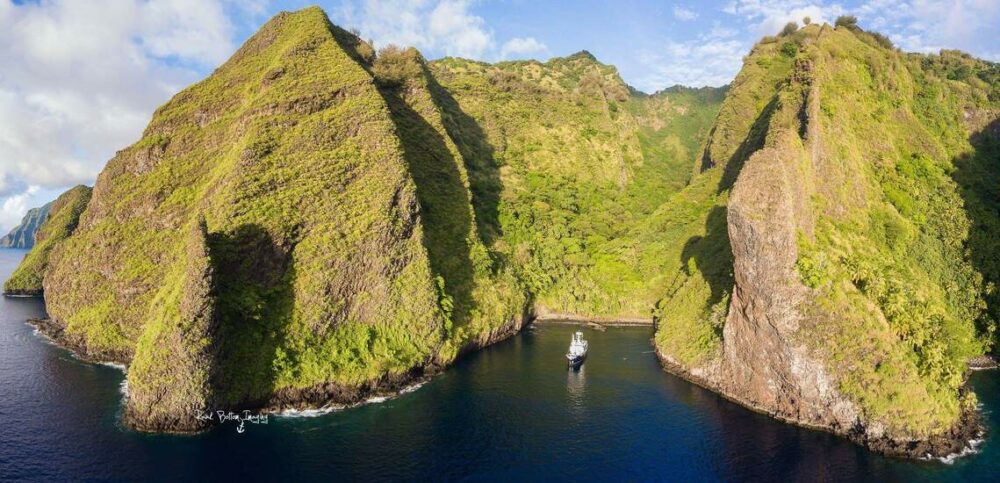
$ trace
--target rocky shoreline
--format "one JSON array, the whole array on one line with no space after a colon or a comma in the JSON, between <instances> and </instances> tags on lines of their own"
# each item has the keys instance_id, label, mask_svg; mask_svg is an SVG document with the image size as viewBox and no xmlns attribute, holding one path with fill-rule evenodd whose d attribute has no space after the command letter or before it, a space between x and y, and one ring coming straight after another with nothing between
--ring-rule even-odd
<instances>
[{"instance_id":1,"label":"rocky shoreline","mask_svg":"<svg viewBox=\"0 0 1000 483\"><path fill-rule=\"evenodd\" d=\"M862 422L858 421L853 428L835 428L806 423L773 411L751 404L721 390L709 381L692 373L663 354L653 342L655 352L665 371L716 394L725 399L755 412L766 415L783 422L813 430L819 430L843 437L873 452L887 456L912 459L928 459L953 457L973 449L973 442L986 437L986 431L981 414L975 409L964 412L958 423L948 431L924 440L899 440L888 437L873 438L869 437Z\"/></svg>"},{"instance_id":2,"label":"rocky shoreline","mask_svg":"<svg viewBox=\"0 0 1000 483\"><path fill-rule=\"evenodd\" d=\"M27 322L34 327L42 334L54 343L59 346L70 351L76 358L87 363L102 364L113 364L127 367L130 358L128 354L116 352L91 352L84 344L77 340L66 336L64 328L62 326L50 319L28 319Z\"/></svg>"},{"instance_id":3,"label":"rocky shoreline","mask_svg":"<svg viewBox=\"0 0 1000 483\"><path fill-rule=\"evenodd\" d=\"M967 364L969 369L974 371L983 370L988 370L1000 368L1000 360L998 360L997 356L989 355L983 355L969 360Z\"/></svg>"},{"instance_id":4,"label":"rocky shoreline","mask_svg":"<svg viewBox=\"0 0 1000 483\"><path fill-rule=\"evenodd\" d=\"M401 374L385 374L379 379L354 387L330 382L306 388L284 388L276 392L263 406L262 410L269 413L278 414L288 411L298 411L321 410L332 407L337 408L359 405L374 397L382 397L391 398L399 395L416 385L422 384L444 371L447 367L468 354L515 335L535 319L533 311L525 310L520 317L510 321L481 341L471 341L461 348L455 360L449 361L432 360L423 365Z\"/></svg>"},{"instance_id":5,"label":"rocky shoreline","mask_svg":"<svg viewBox=\"0 0 1000 483\"><path fill-rule=\"evenodd\" d=\"M421 385L442 372L450 365L467 354L513 336L533 320L533 313L527 309L521 316L502 326L483 341L472 341L461 349L455 360L445 362L433 360L400 374L385 374L381 378L356 386L349 386L330 382L306 388L281 388L264 401L228 408L205 408L209 410L256 411L272 414L279 414L289 411L322 411L326 409L339 409L359 405L373 398L391 398L411 390L416 385ZM64 328L52 319L36 319L26 321L54 344L69 351L80 361L95 364L110 364L127 368L130 360L129 354L113 353L92 353L85 345L66 335ZM149 426L142 418L125 410L123 416L123 422L132 429L142 432L176 434L196 434L209 429L213 426L199 420L191 424L179 418Z\"/></svg>"},{"instance_id":6,"label":"rocky shoreline","mask_svg":"<svg viewBox=\"0 0 1000 483\"><path fill-rule=\"evenodd\" d=\"M809 429L824 431L846 438L874 452L888 456L917 459L946 458L970 450L970 442L985 437L985 429L978 411L972 410L965 413L958 424L949 431L926 440L897 440L889 438L869 438L861 425L845 430L808 424L760 407L756 407L715 388L710 382L694 374L666 357L654 344L657 356L666 371L746 408L784 422ZM327 383L306 388L282 388L262 403L236 408L215 408L211 409L253 410L271 414L332 410L356 406L375 398L391 398L406 392L438 375L449 365L432 361L401 374L387 374L376 380L355 386ZM128 355L111 353L90 354L85 346L66 336L63 327L50 319L29 319L28 323L56 344L68 350L81 361L98 364L114 364L128 367ZM466 346L460 353L459 358L475 350L500 341L518 333L522 328L536 321L551 323L581 323L589 325L592 321L570 319L533 317L527 312L526 318L507 324L486 341ZM171 428L158 428L155 432L177 434L194 434L211 428L202 424L196 428L181 424ZM604 321L608 325L643 325L632 323L614 324Z\"/></svg>"},{"instance_id":7,"label":"rocky shoreline","mask_svg":"<svg viewBox=\"0 0 1000 483\"><path fill-rule=\"evenodd\" d=\"M606 326L653 326L654 324L652 317L647 318L633 317L593 317L577 314L548 312L544 310L536 310L533 321L542 322L583 324L596 324Z\"/></svg>"}]
</instances>

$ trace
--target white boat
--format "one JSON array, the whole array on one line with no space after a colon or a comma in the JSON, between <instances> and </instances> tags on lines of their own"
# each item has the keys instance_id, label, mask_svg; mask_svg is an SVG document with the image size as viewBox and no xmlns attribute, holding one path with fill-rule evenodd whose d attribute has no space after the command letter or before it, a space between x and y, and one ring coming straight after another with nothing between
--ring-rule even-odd
<instances>
[{"instance_id":1,"label":"white boat","mask_svg":"<svg viewBox=\"0 0 1000 483\"><path fill-rule=\"evenodd\" d=\"M588 350L588 341L583 339L583 332L577 331L573 336L566 356L569 366L574 367L578 366L585 360Z\"/></svg>"}]
</instances>

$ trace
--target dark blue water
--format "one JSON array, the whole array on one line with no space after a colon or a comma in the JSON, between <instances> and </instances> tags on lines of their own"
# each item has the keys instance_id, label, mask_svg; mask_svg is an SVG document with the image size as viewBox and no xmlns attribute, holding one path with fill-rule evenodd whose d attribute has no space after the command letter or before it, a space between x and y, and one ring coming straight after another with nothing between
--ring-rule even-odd
<instances>
[{"instance_id":1,"label":"dark blue water","mask_svg":"<svg viewBox=\"0 0 1000 483\"><path fill-rule=\"evenodd\" d=\"M626 328L597 332L584 329L593 350L580 372L566 371L562 357L574 326L541 325L465 359L418 390L391 400L311 418L271 418L266 426L249 424L241 435L231 422L199 436L149 436L122 429L118 424L123 374L115 368L83 363L33 333L23 320L44 314L38 299L0 299L0 479L60 480L81 479L175 480L472 480L495 481L551 480L680 481L754 480L799 481L846 480L907 481L971 481L996 479L1000 470L1000 447L994 437L981 446L981 452L953 463L903 461L877 456L834 436L784 425L746 410L663 372L650 349L648 328ZM1000 423L993 409L1000 406L998 372L974 374L972 383L983 402L994 434ZM0 274L4 279L25 252L0 249Z\"/></svg>"}]
</instances>

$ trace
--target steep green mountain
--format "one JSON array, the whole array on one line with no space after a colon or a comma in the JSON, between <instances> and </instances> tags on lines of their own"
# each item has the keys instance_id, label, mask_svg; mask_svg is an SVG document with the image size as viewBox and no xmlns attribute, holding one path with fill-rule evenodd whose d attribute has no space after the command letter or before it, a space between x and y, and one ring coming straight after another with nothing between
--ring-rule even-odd
<instances>
[{"instance_id":1,"label":"steep green mountain","mask_svg":"<svg viewBox=\"0 0 1000 483\"><path fill-rule=\"evenodd\" d=\"M9 233L0 239L0 248L10 248L29 249L33 247L35 242L35 234L44 222L51 207L51 202L41 207L29 209L19 224L12 229Z\"/></svg>"},{"instance_id":2,"label":"steep green mountain","mask_svg":"<svg viewBox=\"0 0 1000 483\"><path fill-rule=\"evenodd\" d=\"M493 263L478 235L460 154L447 137L419 57L407 60L417 71L390 80L368 44L330 24L322 10L313 8L276 16L207 79L184 90L156 112L141 141L119 152L99 176L91 201L74 236L55 248L44 284L49 315L62 328L62 341L94 358L129 363L130 396L125 415L128 424L143 430L184 431L201 428L195 410L208 408L271 407L350 402L368 392L395 385L452 360L460 352L519 330L526 316L526 294L504 267ZM427 136L438 136L440 143L427 143Z\"/></svg>"},{"instance_id":3,"label":"steep green mountain","mask_svg":"<svg viewBox=\"0 0 1000 483\"><path fill-rule=\"evenodd\" d=\"M9 283L44 291L53 335L85 356L129 364L125 423L148 432L201 430L197 410L301 407L354 402L438 371L463 353L510 336L533 316L656 321L655 348L667 368L742 404L793 423L830 430L885 453L914 456L952 453L976 430L975 396L963 388L967 360L994 348L999 311L997 237L1000 221L1000 67L954 52L923 56L894 51L883 37L851 27L812 26L758 43L730 88L671 88L648 96L627 86L615 70L584 51L561 59L491 63L449 58L428 62L414 49L386 48L377 53L358 37L330 24L321 9L276 15L212 75L178 94L156 112L140 141L115 155L69 221L57 201L35 248ZM63 235L42 240L50 224Z\"/></svg>"},{"instance_id":4,"label":"steep green mountain","mask_svg":"<svg viewBox=\"0 0 1000 483\"><path fill-rule=\"evenodd\" d=\"M968 359L990 350L996 330L996 230L1000 216L997 120L1000 115L1000 67L952 51L928 56L893 51L881 37L853 28L813 25L785 37L765 39L752 50L721 109L699 165L700 177L718 179L720 192L730 194L725 209L735 287L722 277L720 300L731 299L728 311L710 309L714 297L701 302L701 318L677 317L692 300L667 298L655 343L667 366L745 405L799 424L828 429L887 453L916 456L958 451L976 431L974 395L962 389Z\"/></svg>"},{"instance_id":5,"label":"steep green mountain","mask_svg":"<svg viewBox=\"0 0 1000 483\"><path fill-rule=\"evenodd\" d=\"M11 295L41 295L43 287L43 279L48 271L51 251L70 236L76 228L80 217L91 197L91 188L81 185L73 188L62 194L54 201L37 210L45 210L45 215L34 234L35 245L8 280L4 284L4 293Z\"/></svg>"},{"instance_id":6,"label":"steep green mountain","mask_svg":"<svg viewBox=\"0 0 1000 483\"><path fill-rule=\"evenodd\" d=\"M649 96L635 92L620 79L615 68L600 63L586 51L542 63L535 61L505 62L493 65L449 57L431 64L434 76L483 133L483 139L467 145L470 175L480 187L473 186L477 216L495 252L513 264L535 297L539 314L568 314L576 317L629 318L650 320L651 310L670 281L661 277L677 259L662 256L664 247L641 247L637 239L659 237L658 227L646 221L690 180L693 162L722 100L725 89L671 89Z\"/></svg>"}]
</instances>

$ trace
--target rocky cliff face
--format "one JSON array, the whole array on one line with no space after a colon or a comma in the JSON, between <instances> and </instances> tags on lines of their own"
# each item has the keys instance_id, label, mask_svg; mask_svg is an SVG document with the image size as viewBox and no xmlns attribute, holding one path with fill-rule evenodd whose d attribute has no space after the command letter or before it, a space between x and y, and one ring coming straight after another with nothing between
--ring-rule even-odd
<instances>
[{"instance_id":1,"label":"rocky cliff face","mask_svg":"<svg viewBox=\"0 0 1000 483\"><path fill-rule=\"evenodd\" d=\"M119 152L100 175L91 200L72 237L55 245L43 280L52 333L90 359L128 363L130 394L124 420L135 428L152 431L193 431L202 427L196 411L254 407L272 408L352 402L368 393L398 386L453 360L463 350L487 344L517 331L527 316L525 292L504 267L493 260L478 234L461 153L450 139L419 54L401 61L408 70L398 77L384 68L392 56L377 64L371 47L350 33L331 25L322 11L314 8L276 16L210 77L178 94L158 111L139 142Z\"/></svg>"},{"instance_id":2,"label":"rocky cliff face","mask_svg":"<svg viewBox=\"0 0 1000 483\"><path fill-rule=\"evenodd\" d=\"M720 341L701 358L686 357L671 344L677 335L659 334L658 350L667 367L748 407L788 421L841 434L884 453L908 456L942 455L961 450L978 431L973 396L961 389L966 360L989 349L994 323L984 298L989 293L982 280L995 275L969 252L953 248L969 241L969 233L929 221L930 216L945 216L964 227L978 211L958 211L963 187L972 210L978 210L983 198L971 199L956 170L961 159L996 162L969 141L976 136L959 124L937 132L940 118L950 118L972 104L995 111L997 84L980 80L994 78L996 67L962 58L982 75L962 86L942 77L937 66L951 59L911 57L884 48L864 31L813 26L789 37L758 45L748 60L717 123L742 109L757 109L756 122L716 127L701 166L736 173L727 208L728 235L732 248L734 284ZM951 99L938 102L933 113L921 109L923 96L953 89ZM874 102L866 90L881 85L882 98ZM901 184L911 189L904 201L896 190ZM661 332L679 329L676 325L662 325ZM966 286L961 295L951 291Z\"/></svg>"},{"instance_id":3,"label":"rocky cliff face","mask_svg":"<svg viewBox=\"0 0 1000 483\"><path fill-rule=\"evenodd\" d=\"M51 251L75 231L80 217L90 199L91 189L85 186L77 186L62 194L54 201L47 205L45 218L34 233L35 245L8 280L4 284L4 294L41 296L43 288L43 279L49 268L49 259Z\"/></svg>"},{"instance_id":4,"label":"rocky cliff face","mask_svg":"<svg viewBox=\"0 0 1000 483\"><path fill-rule=\"evenodd\" d=\"M374 53L356 37L329 24L325 14L316 8L275 17L209 78L185 90L157 111L142 140L113 158L97 180L92 201L75 235L54 252L51 273L44 279L49 316L66 327L64 336L92 356L129 363L130 401L126 419L142 430L187 430L198 426L193 408L211 403L205 410L267 405L274 395L330 385L355 386L419 367L434 357L445 336L446 319L438 304L439 292L424 247L416 189L407 169L389 110L366 66ZM190 265L201 258L205 251L211 267Z\"/></svg>"},{"instance_id":5,"label":"rocky cliff face","mask_svg":"<svg viewBox=\"0 0 1000 483\"><path fill-rule=\"evenodd\" d=\"M656 350L668 368L746 406L796 424L832 431L886 453L915 456L953 452L976 430L974 396L963 390L966 359L989 351L996 332L1000 204L999 67L951 51L933 57L900 53L862 30L813 25L793 34L760 42L729 90L673 88L650 96L629 89L614 70L587 53L549 60L490 64L451 58L427 63L415 49L388 48L378 53L314 8L276 16L207 79L184 90L157 111L141 140L114 156L92 190L76 189L57 200L32 252L5 287L17 294L45 291L50 333L89 358L129 364L126 423L147 431L196 431L198 410L299 407L358 402L373 392L394 390L452 362L458 355L509 336L521 328L534 308L595 318L657 318Z\"/></svg>"},{"instance_id":6,"label":"rocky cliff face","mask_svg":"<svg viewBox=\"0 0 1000 483\"><path fill-rule=\"evenodd\" d=\"M50 203L38 208L33 208L29 210L18 225L12 229L9 233L0 239L0 248L30 249L34 246L36 233L47 217L51 204Z\"/></svg>"}]
</instances>

